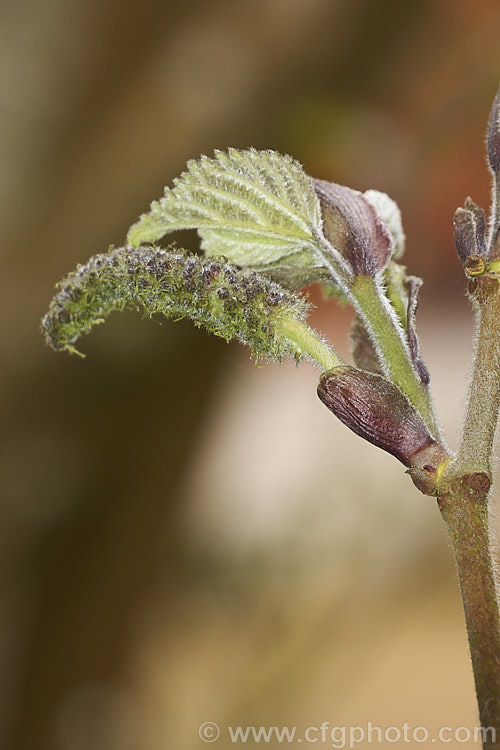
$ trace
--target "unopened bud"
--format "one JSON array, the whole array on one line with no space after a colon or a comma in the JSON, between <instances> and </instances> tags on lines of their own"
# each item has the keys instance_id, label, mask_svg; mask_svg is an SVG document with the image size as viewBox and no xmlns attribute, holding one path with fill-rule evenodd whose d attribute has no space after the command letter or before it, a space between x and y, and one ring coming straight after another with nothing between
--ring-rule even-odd
<instances>
[{"instance_id":1,"label":"unopened bud","mask_svg":"<svg viewBox=\"0 0 500 750\"><path fill-rule=\"evenodd\" d=\"M463 208L460 207L456 209L453 220L454 240L457 253L462 263L466 266L466 270L470 273L467 263L469 257L484 256L486 252L485 247L485 234L486 224L484 211L469 198L467 198Z\"/></svg>"},{"instance_id":2,"label":"unopened bud","mask_svg":"<svg viewBox=\"0 0 500 750\"><path fill-rule=\"evenodd\" d=\"M423 420L397 386L378 374L360 370L348 365L342 365L324 374L321 378L317 390L320 400L349 428L362 438L393 455L407 467L421 467L423 461L426 471L431 468L430 461L434 466L446 457L447 453L431 436Z\"/></svg>"},{"instance_id":3,"label":"unopened bud","mask_svg":"<svg viewBox=\"0 0 500 750\"><path fill-rule=\"evenodd\" d=\"M385 268L391 256L393 241L389 230L370 201L359 192L350 188L326 181L314 179L313 185L321 205L324 235L331 244L348 262L355 276L365 275L372 276Z\"/></svg>"},{"instance_id":4,"label":"unopened bud","mask_svg":"<svg viewBox=\"0 0 500 750\"><path fill-rule=\"evenodd\" d=\"M486 252L486 217L483 208L474 202L470 196L467 196L464 202L464 209L468 210L474 215L475 223L475 232L476 246L478 254L484 255Z\"/></svg>"},{"instance_id":5,"label":"unopened bud","mask_svg":"<svg viewBox=\"0 0 500 750\"><path fill-rule=\"evenodd\" d=\"M489 162L492 169L496 174L500 168L500 88L499 88L495 97L490 114L488 128L487 145Z\"/></svg>"}]
</instances>

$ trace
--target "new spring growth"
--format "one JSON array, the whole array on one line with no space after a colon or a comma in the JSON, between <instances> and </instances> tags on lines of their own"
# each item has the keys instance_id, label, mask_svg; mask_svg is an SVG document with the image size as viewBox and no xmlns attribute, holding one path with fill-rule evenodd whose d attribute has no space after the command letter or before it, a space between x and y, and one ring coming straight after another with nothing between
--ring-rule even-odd
<instances>
[{"instance_id":1,"label":"new spring growth","mask_svg":"<svg viewBox=\"0 0 500 750\"><path fill-rule=\"evenodd\" d=\"M323 233L327 243L341 254L349 270L346 295L357 311L351 334L354 361L359 367L384 375L402 391L421 415L430 431L438 437L439 429L432 409L428 388L429 374L421 356L415 326L415 317L420 280L406 274L405 268L397 263L404 250L404 237L399 210L394 202L384 194L376 191L361 192L321 180L313 180L314 188L319 198L323 217Z\"/></svg>"},{"instance_id":2,"label":"new spring growth","mask_svg":"<svg viewBox=\"0 0 500 750\"><path fill-rule=\"evenodd\" d=\"M306 354L336 364L338 360L304 322L308 307L305 300L288 292L266 278L223 261L207 260L185 253L177 253L150 247L121 248L93 257L84 265L80 266L62 282L42 323L47 342L55 349L76 353L75 342L95 325L103 322L111 312L131 308L149 317L159 314L170 319L188 318L211 333L228 341L234 338L249 346L254 357L266 356L279 361L289 354L297 359Z\"/></svg>"},{"instance_id":3,"label":"new spring growth","mask_svg":"<svg viewBox=\"0 0 500 750\"><path fill-rule=\"evenodd\" d=\"M338 250L347 262L351 278L362 276L375 276L386 268L392 253L393 240L388 228L370 202L360 193L350 188L322 180L313 180L314 188L321 204L324 235L331 245Z\"/></svg>"},{"instance_id":4,"label":"new spring growth","mask_svg":"<svg viewBox=\"0 0 500 750\"><path fill-rule=\"evenodd\" d=\"M473 293L488 284L488 279L497 279L500 270L499 247L500 217L500 189L499 185L500 173L500 88L494 100L489 119L487 141L488 162L493 176L492 204L490 214L489 228L487 228L485 213L482 208L475 204L470 197L466 198L463 206L456 209L453 222L455 247L462 263L467 277L475 281L469 285L469 290Z\"/></svg>"},{"instance_id":5,"label":"new spring growth","mask_svg":"<svg viewBox=\"0 0 500 750\"><path fill-rule=\"evenodd\" d=\"M494 101L490 115L487 141L489 164L493 174L493 196L490 225L489 244L489 259L497 259L500 254L500 87Z\"/></svg>"},{"instance_id":6,"label":"new spring growth","mask_svg":"<svg viewBox=\"0 0 500 750\"><path fill-rule=\"evenodd\" d=\"M471 278L480 277L484 275L496 277L500 269L500 249L499 245L500 225L500 87L493 102L488 124L487 145L488 161L493 177L492 201L490 214L489 229L487 229L485 214L482 208L476 205L469 196L462 207L457 208L454 217L454 237L457 253L463 265L467 276Z\"/></svg>"},{"instance_id":7,"label":"new spring growth","mask_svg":"<svg viewBox=\"0 0 500 750\"><path fill-rule=\"evenodd\" d=\"M380 375L345 365L336 368L322 376L318 388L318 397L341 421L359 436L394 456L404 464L417 487L426 494L433 495L437 492L439 478L449 458L447 450L432 437L422 419L397 387Z\"/></svg>"},{"instance_id":8,"label":"new spring growth","mask_svg":"<svg viewBox=\"0 0 500 750\"><path fill-rule=\"evenodd\" d=\"M399 209L388 196L372 189L363 193L328 181L311 179L294 159L271 151L231 150L189 162L186 170L130 229L126 246L92 258L63 281L42 324L49 345L75 353L77 339L114 311L132 308L148 316L160 314L171 319L185 317L226 341L234 338L249 346L253 356L274 358L310 356L329 376L321 388L330 394L329 408L359 435L399 457L410 468L417 467L413 457L439 445L440 437L428 390L429 377L419 351L415 327L415 314L420 280L410 276L398 262L405 245ZM357 368L347 368L324 338L305 324L309 305L297 292L310 282L318 282L353 305L357 313L351 334ZM163 250L153 244L174 230L196 228L204 257L190 255L181 250ZM342 376L344 385L331 396L333 384Z\"/></svg>"},{"instance_id":9,"label":"new spring growth","mask_svg":"<svg viewBox=\"0 0 500 750\"><path fill-rule=\"evenodd\" d=\"M498 174L500 167L500 89L499 87L495 97L490 114L488 126L487 147L489 163L492 170L495 174Z\"/></svg>"},{"instance_id":10,"label":"new spring growth","mask_svg":"<svg viewBox=\"0 0 500 750\"><path fill-rule=\"evenodd\" d=\"M47 342L54 348L75 353L77 340L114 311L132 308L147 316L160 314L170 319L185 317L225 340L236 339L249 346L253 356L275 359L310 357L322 370L317 392L324 405L354 433L400 460L421 492L435 496L450 531L459 571L482 725L500 729L500 626L488 526L487 498L491 480L491 458L500 405L500 89L489 118L488 159L493 178L493 201L488 226L483 210L468 197L454 215L454 241L466 274L476 314L477 339L462 439L457 455L451 458L440 434L429 393L429 374L420 352L415 323L418 292L422 282L399 263L405 242L398 206L386 195L373 189L363 192L308 176L294 159L271 151L231 150L188 162L187 169L131 228L125 246L91 258L62 281L42 325ZM337 295L353 306L355 313L350 336L354 365L344 363L324 338L307 325L308 303L298 292L312 282L321 284L329 295ZM199 233L202 254L194 256L177 249L161 249L154 244L174 230L191 228Z\"/></svg>"},{"instance_id":11,"label":"new spring growth","mask_svg":"<svg viewBox=\"0 0 500 750\"><path fill-rule=\"evenodd\" d=\"M497 349L500 296L500 249L499 245L500 219L500 88L494 100L489 119L487 141L488 162L493 178L491 207L488 224L483 211L469 198L465 199L464 206L456 210L454 218L454 236L456 249L468 280L468 291L475 315L475 344L473 374L470 384L467 410L463 424L463 434L456 462L463 474L484 474L491 481L491 457L496 429L500 394L497 386L500 363L500 355Z\"/></svg>"}]
</instances>

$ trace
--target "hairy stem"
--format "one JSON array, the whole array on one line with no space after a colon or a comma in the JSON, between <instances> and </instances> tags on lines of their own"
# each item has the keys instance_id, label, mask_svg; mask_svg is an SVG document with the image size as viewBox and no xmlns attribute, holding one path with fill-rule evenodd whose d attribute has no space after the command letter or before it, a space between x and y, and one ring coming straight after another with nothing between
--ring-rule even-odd
<instances>
[{"instance_id":1,"label":"hairy stem","mask_svg":"<svg viewBox=\"0 0 500 750\"><path fill-rule=\"evenodd\" d=\"M461 444L456 459L450 466L441 482L438 503L452 539L463 601L481 723L482 728L493 727L500 742L500 618L495 576L495 563L492 548L488 497L491 481L491 458L500 405L500 287L497 279L488 274L471 282L470 291L476 309L477 339ZM498 747L494 737L489 736L483 743L484 748Z\"/></svg>"},{"instance_id":2,"label":"hairy stem","mask_svg":"<svg viewBox=\"0 0 500 750\"><path fill-rule=\"evenodd\" d=\"M476 317L477 335L472 377L470 383L462 439L457 458L456 472L464 474L482 472L491 477L491 459L500 405L500 291L498 282L495 278L481 277L471 283L473 287L473 302L476 308Z\"/></svg>"},{"instance_id":3,"label":"hairy stem","mask_svg":"<svg viewBox=\"0 0 500 750\"><path fill-rule=\"evenodd\" d=\"M284 317L279 326L281 332L301 350L317 361L325 372L343 364L342 359L325 343L320 339L317 333L313 331L305 324L291 317Z\"/></svg>"},{"instance_id":4,"label":"hairy stem","mask_svg":"<svg viewBox=\"0 0 500 750\"><path fill-rule=\"evenodd\" d=\"M488 732L483 748L497 747L495 736L500 740L500 623L494 572L494 565L490 542L490 533L486 483L481 487L480 475L466 475L451 482L447 490L440 495L439 504L442 515L447 524L453 546L458 571L477 695L481 726L495 730L495 734Z\"/></svg>"},{"instance_id":5,"label":"hairy stem","mask_svg":"<svg viewBox=\"0 0 500 750\"><path fill-rule=\"evenodd\" d=\"M491 258L497 258L500 250L499 244L500 242L499 236L500 222L500 176L497 170L494 174L494 180L492 193L491 226L489 240L489 254Z\"/></svg>"},{"instance_id":6,"label":"hairy stem","mask_svg":"<svg viewBox=\"0 0 500 750\"><path fill-rule=\"evenodd\" d=\"M377 349L381 356L388 378L404 392L412 404L422 417L433 436L439 439L439 431L426 386L421 380L411 362L409 350L404 338L404 333L395 315L391 315L391 309L389 303L385 305L377 287L377 283L374 278L367 276L361 276L356 278L351 291L357 303L358 310L375 341Z\"/></svg>"}]
</instances>

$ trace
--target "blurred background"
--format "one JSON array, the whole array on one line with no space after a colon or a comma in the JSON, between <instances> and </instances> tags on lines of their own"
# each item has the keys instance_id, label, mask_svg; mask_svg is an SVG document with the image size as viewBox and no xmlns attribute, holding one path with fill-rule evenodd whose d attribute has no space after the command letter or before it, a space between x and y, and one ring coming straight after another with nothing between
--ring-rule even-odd
<instances>
[{"instance_id":1,"label":"blurred background","mask_svg":"<svg viewBox=\"0 0 500 750\"><path fill-rule=\"evenodd\" d=\"M38 328L57 280L93 254L122 243L128 227L192 157L228 146L270 148L296 156L310 174L361 189L386 190L402 208L407 240L406 264L425 279L417 322L441 419L453 445L469 362L471 321L451 232L452 213L467 195L488 208L490 184L483 154L487 116L500 76L498 1L303 0L199 1L6 0L0 6L0 181L2 313L0 503L0 745L7 750L185 750L202 747L197 726L208 719L225 725L367 725L473 726L476 722L474 690L451 551L434 501L418 494L395 460L354 437L320 404L315 393L317 372L308 364L255 367L245 350L209 338L186 323L164 325L118 314L82 343L86 360L57 355L45 347ZM346 357L351 313L311 289L314 322ZM194 234L184 233L181 244L196 249ZM230 747L224 732L215 747Z\"/></svg>"}]
</instances>

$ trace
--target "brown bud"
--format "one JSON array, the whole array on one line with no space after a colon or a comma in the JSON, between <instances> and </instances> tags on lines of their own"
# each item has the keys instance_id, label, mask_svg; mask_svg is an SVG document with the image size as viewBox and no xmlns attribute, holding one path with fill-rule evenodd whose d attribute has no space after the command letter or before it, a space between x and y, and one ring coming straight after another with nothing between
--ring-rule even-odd
<instances>
[{"instance_id":1,"label":"brown bud","mask_svg":"<svg viewBox=\"0 0 500 750\"><path fill-rule=\"evenodd\" d=\"M481 256L485 254L485 230L486 224L484 214L481 208L472 202L470 198L467 198L464 204L464 208L457 208L454 215L453 223L455 247L460 260L465 265L469 257Z\"/></svg>"},{"instance_id":2,"label":"brown bud","mask_svg":"<svg viewBox=\"0 0 500 750\"><path fill-rule=\"evenodd\" d=\"M462 263L465 263L469 256L476 253L475 234L475 223L473 214L469 211L460 207L456 209L453 220L454 240L457 253Z\"/></svg>"},{"instance_id":3,"label":"brown bud","mask_svg":"<svg viewBox=\"0 0 500 750\"><path fill-rule=\"evenodd\" d=\"M342 365L324 374L321 378L318 387L318 397L339 419L358 435L396 457L406 466L414 466L416 455L436 444L422 419L399 388L383 377L377 374L357 369L348 365Z\"/></svg>"},{"instance_id":4,"label":"brown bud","mask_svg":"<svg viewBox=\"0 0 500 750\"><path fill-rule=\"evenodd\" d=\"M487 145L489 162L492 169L496 174L500 168L500 87L496 94L490 114L488 128Z\"/></svg>"},{"instance_id":5,"label":"brown bud","mask_svg":"<svg viewBox=\"0 0 500 750\"><path fill-rule=\"evenodd\" d=\"M477 252L482 255L484 255L486 251L486 217L483 208L474 202L470 196L467 196L464 202L464 209L468 210L474 215L475 223L475 235Z\"/></svg>"},{"instance_id":6,"label":"brown bud","mask_svg":"<svg viewBox=\"0 0 500 750\"><path fill-rule=\"evenodd\" d=\"M314 179L313 186L321 204L323 223L323 232L326 238L339 253L347 260L355 275L374 275L385 268L391 256L392 239L388 229L370 202L359 192L350 188L326 181Z\"/></svg>"}]
</instances>

